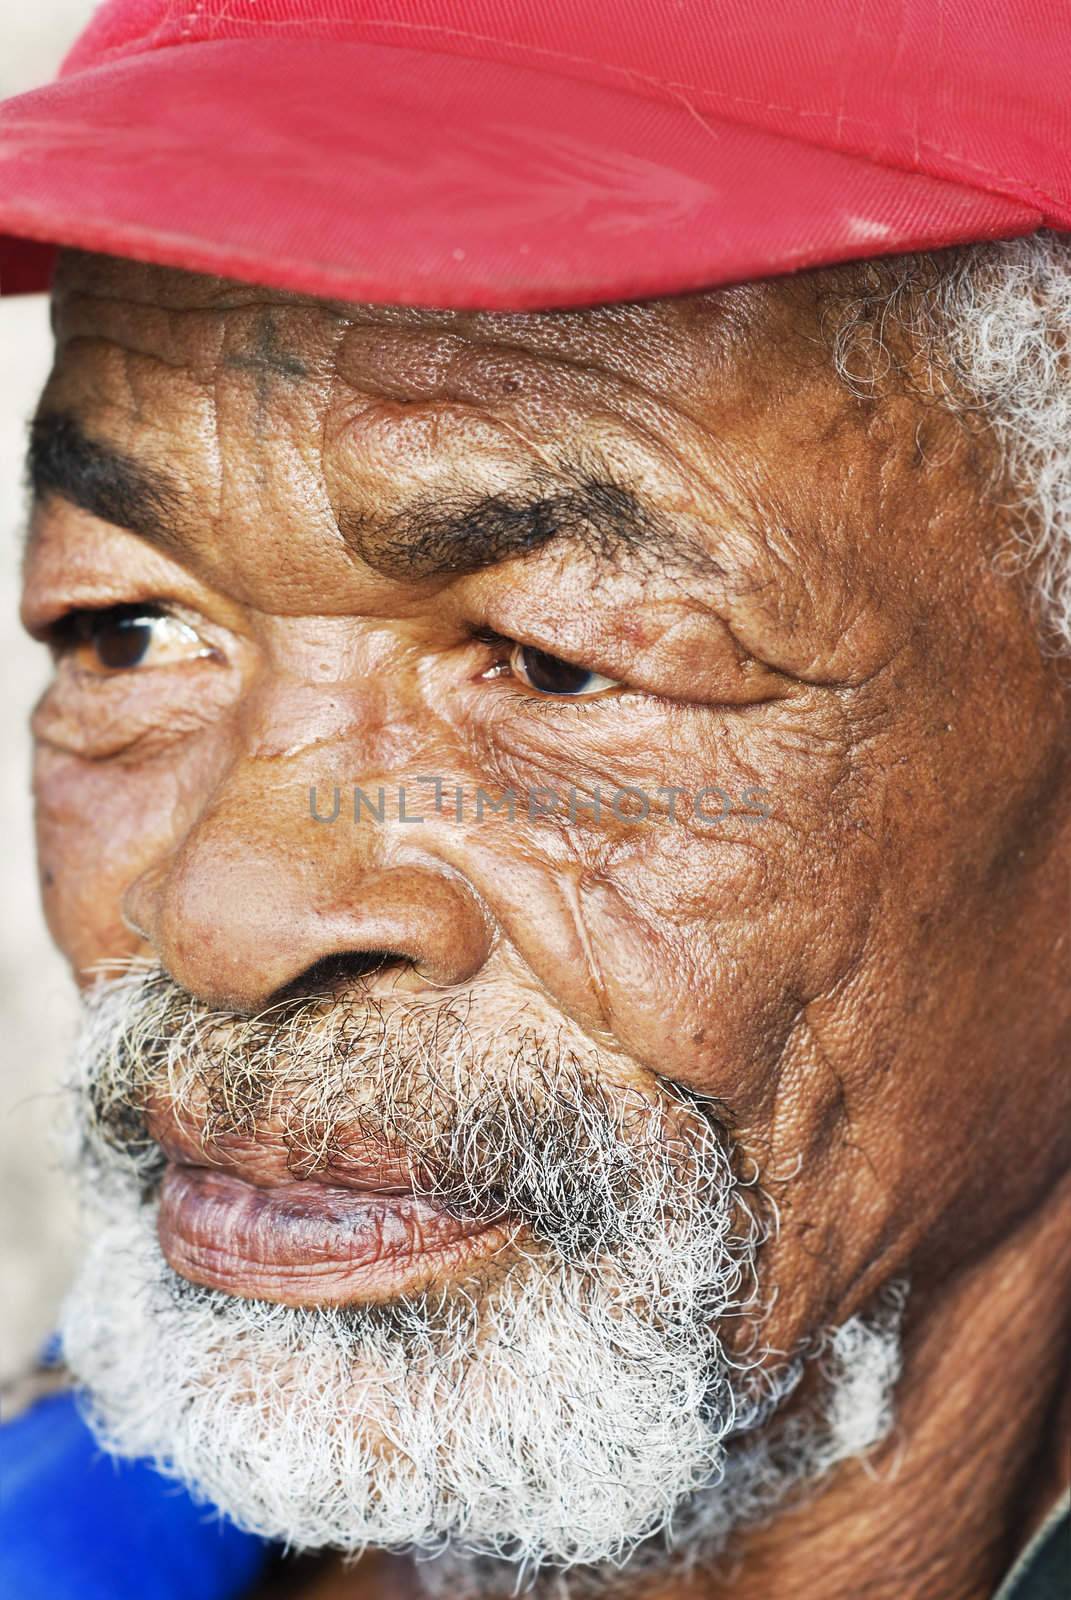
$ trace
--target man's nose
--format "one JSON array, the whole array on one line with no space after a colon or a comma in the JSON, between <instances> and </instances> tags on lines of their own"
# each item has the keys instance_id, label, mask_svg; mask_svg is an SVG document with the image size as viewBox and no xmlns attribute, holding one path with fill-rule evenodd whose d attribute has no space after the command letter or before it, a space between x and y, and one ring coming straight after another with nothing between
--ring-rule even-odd
<instances>
[{"instance_id":1,"label":"man's nose","mask_svg":"<svg viewBox=\"0 0 1071 1600\"><path fill-rule=\"evenodd\" d=\"M233 773L173 855L132 884L123 903L126 920L147 939L167 972L191 994L214 1006L254 1013L321 962L354 957L357 971L370 965L405 965L433 986L462 984L481 969L490 951L491 933L477 897L451 867L423 854L393 860L389 827L370 838L367 824L348 823L344 806L334 824L316 823L310 816L307 786L259 788L250 762L244 780Z\"/></svg>"}]
</instances>

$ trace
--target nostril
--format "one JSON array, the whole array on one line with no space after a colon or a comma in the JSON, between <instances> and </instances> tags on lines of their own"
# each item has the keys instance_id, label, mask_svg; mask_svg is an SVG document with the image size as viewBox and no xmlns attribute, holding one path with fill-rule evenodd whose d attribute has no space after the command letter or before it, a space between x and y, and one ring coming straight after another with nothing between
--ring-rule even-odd
<instances>
[{"instance_id":1,"label":"nostril","mask_svg":"<svg viewBox=\"0 0 1071 1600\"><path fill-rule=\"evenodd\" d=\"M395 965L412 965L411 958L398 952L381 950L365 951L356 950L330 954L319 959L274 995L273 1003L317 997L331 997L357 981Z\"/></svg>"}]
</instances>

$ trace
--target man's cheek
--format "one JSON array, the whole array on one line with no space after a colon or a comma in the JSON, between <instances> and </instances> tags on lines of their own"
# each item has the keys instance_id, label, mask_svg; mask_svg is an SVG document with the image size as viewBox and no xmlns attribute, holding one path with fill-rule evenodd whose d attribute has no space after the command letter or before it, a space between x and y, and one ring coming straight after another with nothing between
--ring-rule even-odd
<instances>
[{"instance_id":1,"label":"man's cheek","mask_svg":"<svg viewBox=\"0 0 1071 1600\"><path fill-rule=\"evenodd\" d=\"M780 897L759 852L696 839L682 827L639 826L632 846L603 851L597 864L576 854L568 863L549 861L489 829L473 830L456 862L488 904L522 963L567 1014L588 1031L607 1035L639 1067L727 1100L746 1104L755 1096L793 1023L802 947L807 939L802 917L783 916Z\"/></svg>"},{"instance_id":2,"label":"man's cheek","mask_svg":"<svg viewBox=\"0 0 1071 1600\"><path fill-rule=\"evenodd\" d=\"M168 856L178 840L182 785L175 771L155 762L142 767L90 763L46 747L37 751L34 774L37 837L43 902L49 929L81 981L89 981L88 967L103 960L148 953L146 945L123 919L123 897L138 878Z\"/></svg>"},{"instance_id":3,"label":"man's cheek","mask_svg":"<svg viewBox=\"0 0 1071 1600\"><path fill-rule=\"evenodd\" d=\"M705 829L683 826L654 829L631 853L617 857L612 871L586 875L576 889L588 947L597 951L607 1011L620 1047L661 1074L728 1101L739 1120L754 1125L765 1121L775 1066L791 1036L801 1007L816 995L834 989L857 959L871 918L874 883L853 895L838 894L838 883L850 865L844 852L824 850L822 838L771 819L741 815Z\"/></svg>"},{"instance_id":4,"label":"man's cheek","mask_svg":"<svg viewBox=\"0 0 1071 1600\"><path fill-rule=\"evenodd\" d=\"M661 887L656 869L643 874L633 871L614 880L589 877L577 891L588 944L599 952L600 974L607 1012L621 1049L659 1074L728 1101L736 1111L749 1103L791 1026L795 953L790 920L783 927L761 906L744 916L726 895L726 905L718 906L718 878L708 879L712 901L705 913L692 914L684 903L678 915L666 917L658 904ZM726 862L723 853L724 876L734 877Z\"/></svg>"}]
</instances>

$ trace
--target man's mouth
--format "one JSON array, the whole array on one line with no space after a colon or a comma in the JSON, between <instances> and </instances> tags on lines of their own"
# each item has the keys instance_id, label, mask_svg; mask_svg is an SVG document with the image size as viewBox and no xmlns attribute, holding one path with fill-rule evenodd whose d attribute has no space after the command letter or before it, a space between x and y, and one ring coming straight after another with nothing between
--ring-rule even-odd
<instances>
[{"instance_id":1,"label":"man's mouth","mask_svg":"<svg viewBox=\"0 0 1071 1600\"><path fill-rule=\"evenodd\" d=\"M229 1172L169 1163L161 1187L158 1228L162 1251L173 1269L190 1281L240 1297L263 1299L296 1306L332 1306L392 1299L465 1275L504 1247L513 1232L506 1223L453 1217L416 1195L364 1192L314 1181L297 1181L265 1189Z\"/></svg>"},{"instance_id":2,"label":"man's mouth","mask_svg":"<svg viewBox=\"0 0 1071 1600\"><path fill-rule=\"evenodd\" d=\"M302 1180L252 1167L252 1175L229 1161L219 1165L198 1164L171 1153L162 1180L157 1224L161 1248L170 1266L186 1280L239 1297L261 1299L293 1306L334 1306L392 1300L465 1278L516 1237L516 1227L507 1220L454 1216L406 1187L346 1174L334 1182L323 1176Z\"/></svg>"}]
</instances>

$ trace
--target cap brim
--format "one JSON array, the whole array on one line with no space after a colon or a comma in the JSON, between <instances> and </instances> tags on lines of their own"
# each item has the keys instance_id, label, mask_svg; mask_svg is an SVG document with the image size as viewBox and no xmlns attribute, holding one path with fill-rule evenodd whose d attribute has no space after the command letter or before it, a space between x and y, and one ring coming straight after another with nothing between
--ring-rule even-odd
<instances>
[{"instance_id":1,"label":"cap brim","mask_svg":"<svg viewBox=\"0 0 1071 1600\"><path fill-rule=\"evenodd\" d=\"M70 246L207 272L328 298L454 308L531 309L660 296L853 259L1026 233L1041 225L1042 214L1019 201L730 122L701 117L686 105L512 64L375 45L246 40L200 43L146 53L85 71L0 105L0 285L6 293L46 287L52 245Z\"/></svg>"}]
</instances>

